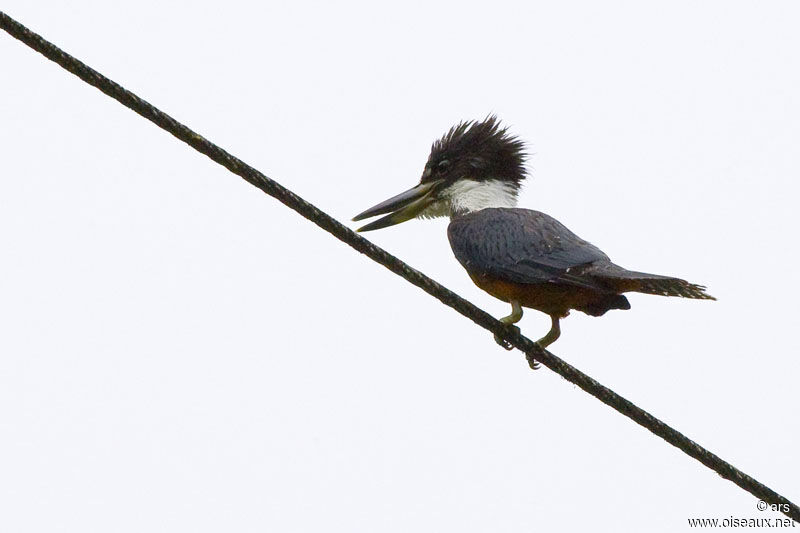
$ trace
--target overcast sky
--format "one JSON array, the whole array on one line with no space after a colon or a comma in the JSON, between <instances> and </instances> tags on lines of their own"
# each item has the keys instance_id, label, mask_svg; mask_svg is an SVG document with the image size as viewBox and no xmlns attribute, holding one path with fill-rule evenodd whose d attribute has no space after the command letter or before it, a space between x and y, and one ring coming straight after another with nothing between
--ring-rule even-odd
<instances>
[{"instance_id":1,"label":"overcast sky","mask_svg":"<svg viewBox=\"0 0 800 533\"><path fill-rule=\"evenodd\" d=\"M9 532L274 531L684 531L689 518L762 518L783 516L756 510L756 499L546 369L532 373L520 352L504 352L486 332L7 35L0 32L0 530ZM547 212L628 268L673 275L706 285L718 302L631 295L632 309L594 318L573 312L552 351L795 502L800 500L799 338L798 201L800 170L800 6L795 2L376 3L132 2L6 0L2 10L343 221L418 181L432 141L458 121L495 113L530 146L530 176L519 205ZM502 317L509 307L474 287L448 248L445 220L411 222L366 236L488 311ZM524 333L536 339L550 327L548 317L529 309L520 324Z\"/></svg>"}]
</instances>

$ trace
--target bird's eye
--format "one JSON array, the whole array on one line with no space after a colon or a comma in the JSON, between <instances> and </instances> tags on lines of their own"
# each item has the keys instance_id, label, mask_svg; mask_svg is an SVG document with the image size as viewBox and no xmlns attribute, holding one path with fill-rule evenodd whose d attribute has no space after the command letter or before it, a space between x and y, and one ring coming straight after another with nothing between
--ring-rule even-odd
<instances>
[{"instance_id":1,"label":"bird's eye","mask_svg":"<svg viewBox=\"0 0 800 533\"><path fill-rule=\"evenodd\" d=\"M442 160L437 164L436 168L436 172L440 174L445 172L449 169L450 165L450 164L449 160Z\"/></svg>"}]
</instances>

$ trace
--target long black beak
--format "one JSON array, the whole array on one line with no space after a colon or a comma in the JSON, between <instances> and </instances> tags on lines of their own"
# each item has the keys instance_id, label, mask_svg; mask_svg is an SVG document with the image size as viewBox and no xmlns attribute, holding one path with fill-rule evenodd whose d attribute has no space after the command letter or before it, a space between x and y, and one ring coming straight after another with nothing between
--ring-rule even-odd
<instances>
[{"instance_id":1,"label":"long black beak","mask_svg":"<svg viewBox=\"0 0 800 533\"><path fill-rule=\"evenodd\" d=\"M440 181L434 181L419 184L413 188L376 205L357 215L352 220L357 221L387 213L391 213L356 230L360 232L375 230L402 223L415 217L433 202L433 191Z\"/></svg>"}]
</instances>

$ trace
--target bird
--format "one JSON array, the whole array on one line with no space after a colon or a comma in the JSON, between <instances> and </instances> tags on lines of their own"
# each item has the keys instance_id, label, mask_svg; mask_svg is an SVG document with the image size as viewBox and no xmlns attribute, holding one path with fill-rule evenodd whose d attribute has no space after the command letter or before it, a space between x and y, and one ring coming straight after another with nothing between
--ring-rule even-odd
<instances>
[{"instance_id":1,"label":"bird","mask_svg":"<svg viewBox=\"0 0 800 533\"><path fill-rule=\"evenodd\" d=\"M530 308L550 315L551 329L536 342L544 350L561 336L560 322L573 309L598 318L610 310L627 310L632 307L624 293L631 292L705 300L715 300L703 286L674 277L628 270L615 264L599 248L579 237L556 219L540 211L517 207L519 192L528 175L526 165L528 155L525 143L510 132L493 114L482 120L460 121L433 143L419 183L412 188L366 210L354 217L353 221L386 215L361 227L356 231L363 232L385 228L416 218L450 217L447 234L454 255L478 288L511 305L511 313L499 319L507 327L519 332L517 324L523 316L523 308ZM513 346L495 334L495 341L509 351Z\"/></svg>"}]
</instances>

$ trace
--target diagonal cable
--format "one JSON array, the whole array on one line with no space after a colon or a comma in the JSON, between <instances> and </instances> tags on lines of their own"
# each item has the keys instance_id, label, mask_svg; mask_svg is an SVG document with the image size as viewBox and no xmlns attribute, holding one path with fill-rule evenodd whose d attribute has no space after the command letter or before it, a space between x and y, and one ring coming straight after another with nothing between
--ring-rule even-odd
<instances>
[{"instance_id":1,"label":"diagonal cable","mask_svg":"<svg viewBox=\"0 0 800 533\"><path fill-rule=\"evenodd\" d=\"M701 446L647 412L520 334L510 330L492 316L346 227L327 214L268 177L80 61L0 11L0 28L65 69L140 115L297 212L337 238L418 287L482 327L497 335L525 353L531 367L540 362L564 378L666 441L748 492L769 504L779 504L777 508L796 522L800 522L800 508L789 500Z\"/></svg>"}]
</instances>

